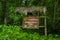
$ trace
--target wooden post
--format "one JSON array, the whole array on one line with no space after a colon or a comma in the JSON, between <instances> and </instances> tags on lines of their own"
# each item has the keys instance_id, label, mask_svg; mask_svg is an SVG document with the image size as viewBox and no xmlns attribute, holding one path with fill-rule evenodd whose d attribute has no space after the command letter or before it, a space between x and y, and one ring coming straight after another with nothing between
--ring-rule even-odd
<instances>
[{"instance_id":1,"label":"wooden post","mask_svg":"<svg viewBox=\"0 0 60 40\"><path fill-rule=\"evenodd\" d=\"M45 31L45 36L47 36L47 28L46 24L47 26L46 21L46 7L44 7L43 11L44 9L44 14L45 18L44 19Z\"/></svg>"}]
</instances>

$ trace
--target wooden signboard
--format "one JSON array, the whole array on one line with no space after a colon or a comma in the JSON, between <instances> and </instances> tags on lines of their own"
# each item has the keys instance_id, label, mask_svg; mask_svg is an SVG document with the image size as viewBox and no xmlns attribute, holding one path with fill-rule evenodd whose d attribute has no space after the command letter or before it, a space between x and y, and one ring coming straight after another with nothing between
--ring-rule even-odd
<instances>
[{"instance_id":1,"label":"wooden signboard","mask_svg":"<svg viewBox=\"0 0 60 40\"><path fill-rule=\"evenodd\" d=\"M22 28L26 28L33 29L38 29L39 27L39 18L38 17L30 16L28 17L26 17L23 19Z\"/></svg>"}]
</instances>

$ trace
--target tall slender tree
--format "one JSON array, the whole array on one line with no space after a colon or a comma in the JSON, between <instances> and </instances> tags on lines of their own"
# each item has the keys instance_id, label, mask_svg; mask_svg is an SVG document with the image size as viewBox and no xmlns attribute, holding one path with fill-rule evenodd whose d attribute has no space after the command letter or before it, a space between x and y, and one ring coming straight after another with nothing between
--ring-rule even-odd
<instances>
[{"instance_id":1,"label":"tall slender tree","mask_svg":"<svg viewBox=\"0 0 60 40\"><path fill-rule=\"evenodd\" d=\"M7 0L1 0L2 4L2 10L4 18L4 24L7 24L7 16L6 9L7 11L6 7L7 8L6 6Z\"/></svg>"},{"instance_id":2,"label":"tall slender tree","mask_svg":"<svg viewBox=\"0 0 60 40\"><path fill-rule=\"evenodd\" d=\"M54 5L54 12L53 23L53 27L57 26L55 25L56 23L56 15L57 11L56 13L57 9L58 0L55 0Z\"/></svg>"}]
</instances>

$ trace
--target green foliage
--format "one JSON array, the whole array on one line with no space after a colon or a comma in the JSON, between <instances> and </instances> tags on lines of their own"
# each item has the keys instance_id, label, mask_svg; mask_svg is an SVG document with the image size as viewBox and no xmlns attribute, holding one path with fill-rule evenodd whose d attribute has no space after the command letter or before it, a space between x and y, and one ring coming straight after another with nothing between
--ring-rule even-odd
<instances>
[{"instance_id":1,"label":"green foliage","mask_svg":"<svg viewBox=\"0 0 60 40\"><path fill-rule=\"evenodd\" d=\"M29 32L22 30L21 26L16 26L16 25L15 26L11 26L11 25L7 26L6 25L0 25L0 40L4 40L5 39L5 40L59 40L60 39L58 35L55 36L50 35L47 37L38 34L37 32L33 32L33 33L31 33L32 31L28 31ZM30 33L29 33L30 32Z\"/></svg>"}]
</instances>

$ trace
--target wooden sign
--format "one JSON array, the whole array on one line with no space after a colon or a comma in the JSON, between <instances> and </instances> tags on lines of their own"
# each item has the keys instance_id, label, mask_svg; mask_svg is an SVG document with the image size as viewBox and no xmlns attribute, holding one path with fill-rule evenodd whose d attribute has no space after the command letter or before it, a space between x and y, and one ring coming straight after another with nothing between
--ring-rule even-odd
<instances>
[{"instance_id":1,"label":"wooden sign","mask_svg":"<svg viewBox=\"0 0 60 40\"><path fill-rule=\"evenodd\" d=\"M40 28L38 27L39 25L39 18L38 17L30 16L25 18L24 18L23 22L22 27L23 28L35 29Z\"/></svg>"}]
</instances>

